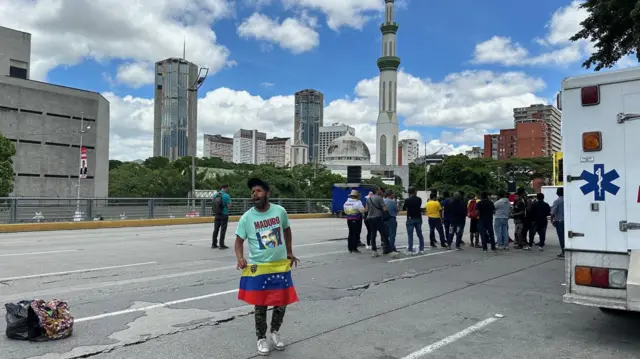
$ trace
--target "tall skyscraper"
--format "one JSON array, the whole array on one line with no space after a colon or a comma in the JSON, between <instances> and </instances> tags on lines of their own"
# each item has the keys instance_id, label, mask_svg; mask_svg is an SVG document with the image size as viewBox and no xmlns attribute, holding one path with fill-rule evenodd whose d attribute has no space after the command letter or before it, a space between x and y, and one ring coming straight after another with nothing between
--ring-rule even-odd
<instances>
[{"instance_id":1,"label":"tall skyscraper","mask_svg":"<svg viewBox=\"0 0 640 359\"><path fill-rule=\"evenodd\" d=\"M199 79L198 66L181 58L169 58L156 63L154 107L154 142L153 155L166 157L173 161L184 156L196 155L197 141L197 92L188 90Z\"/></svg>"},{"instance_id":2,"label":"tall skyscraper","mask_svg":"<svg viewBox=\"0 0 640 359\"><path fill-rule=\"evenodd\" d=\"M382 39L382 56L377 60L377 64L380 71L379 82L379 115L377 120L376 131L377 163L381 165L397 165L398 159L398 143L399 125L396 111L397 97L397 73L400 62L400 58L396 56L396 34L399 26L394 20L394 0L385 0L385 22L381 25Z\"/></svg>"},{"instance_id":3,"label":"tall skyscraper","mask_svg":"<svg viewBox=\"0 0 640 359\"><path fill-rule=\"evenodd\" d=\"M294 144L305 143L308 147L308 156L309 162L315 162L319 157L319 129L323 124L323 117L324 97L323 93L313 89L306 89L295 93L294 128Z\"/></svg>"}]
</instances>

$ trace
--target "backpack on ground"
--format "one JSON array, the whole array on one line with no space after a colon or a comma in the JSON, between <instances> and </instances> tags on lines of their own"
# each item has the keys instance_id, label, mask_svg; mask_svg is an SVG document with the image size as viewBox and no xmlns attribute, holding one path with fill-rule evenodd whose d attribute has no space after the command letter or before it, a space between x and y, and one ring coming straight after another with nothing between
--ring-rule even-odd
<instances>
[{"instance_id":1,"label":"backpack on ground","mask_svg":"<svg viewBox=\"0 0 640 359\"><path fill-rule=\"evenodd\" d=\"M212 206L213 214L216 215L221 215L222 213L223 208L222 201L222 195L219 191L215 196L213 200L213 208Z\"/></svg>"},{"instance_id":2,"label":"backpack on ground","mask_svg":"<svg viewBox=\"0 0 640 359\"><path fill-rule=\"evenodd\" d=\"M468 217L474 219L478 217L477 208L477 200L475 199L471 199L473 200L470 200L468 205L467 208L468 211L467 214Z\"/></svg>"}]
</instances>

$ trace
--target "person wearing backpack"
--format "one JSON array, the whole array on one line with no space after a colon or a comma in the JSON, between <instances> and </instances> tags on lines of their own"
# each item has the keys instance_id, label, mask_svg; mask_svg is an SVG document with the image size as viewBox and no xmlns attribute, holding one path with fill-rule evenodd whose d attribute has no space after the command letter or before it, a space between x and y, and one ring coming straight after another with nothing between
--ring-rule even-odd
<instances>
[{"instance_id":1,"label":"person wearing backpack","mask_svg":"<svg viewBox=\"0 0 640 359\"><path fill-rule=\"evenodd\" d=\"M479 237L479 232L478 228L479 220L479 215L477 209L477 201L474 194L469 194L467 206L467 214L470 219L470 236L471 240L470 247L481 248ZM475 240L475 246L474 243L474 238Z\"/></svg>"},{"instance_id":2,"label":"person wearing backpack","mask_svg":"<svg viewBox=\"0 0 640 359\"><path fill-rule=\"evenodd\" d=\"M212 208L214 216L214 229L212 239L212 248L218 248L222 250L229 248L225 244L225 239L229 216L230 198L228 191L228 185L224 184L218 192L214 194L213 201L213 206ZM219 239L217 238L219 233Z\"/></svg>"}]
</instances>

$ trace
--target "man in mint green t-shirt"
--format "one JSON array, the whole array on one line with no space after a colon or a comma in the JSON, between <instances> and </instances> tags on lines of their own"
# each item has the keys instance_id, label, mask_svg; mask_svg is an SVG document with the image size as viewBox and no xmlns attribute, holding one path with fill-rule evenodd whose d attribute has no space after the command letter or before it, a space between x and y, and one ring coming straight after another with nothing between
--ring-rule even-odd
<instances>
[{"instance_id":1,"label":"man in mint green t-shirt","mask_svg":"<svg viewBox=\"0 0 640 359\"><path fill-rule=\"evenodd\" d=\"M291 261L291 266L297 266L298 260L292 253L292 237L288 214L283 207L269 202L270 189L268 183L256 178L248 180L248 186L251 190L254 207L245 212L240 219L237 226L235 248L237 259L237 268L243 269L250 265L257 265L287 260ZM270 348L266 340L267 324L267 306L256 305L255 312L256 333L258 338L257 347L259 354L264 355L269 354ZM284 345L278 332L283 322L286 306L275 306L273 310L270 337L276 350L284 350ZM249 255L248 262L244 257L244 241L248 241Z\"/></svg>"}]
</instances>

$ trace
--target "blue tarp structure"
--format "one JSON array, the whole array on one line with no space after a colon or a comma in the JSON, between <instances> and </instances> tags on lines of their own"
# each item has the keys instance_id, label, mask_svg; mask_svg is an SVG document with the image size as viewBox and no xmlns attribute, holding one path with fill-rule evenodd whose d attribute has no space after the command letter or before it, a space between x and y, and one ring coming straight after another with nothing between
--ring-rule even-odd
<instances>
[{"instance_id":1,"label":"blue tarp structure","mask_svg":"<svg viewBox=\"0 0 640 359\"><path fill-rule=\"evenodd\" d=\"M347 199L352 189L356 189L360 192L363 205L365 204L366 197L370 191L372 191L374 186L370 185L356 184L357 185L341 184L334 184L332 187L332 214L340 214L343 210L343 206Z\"/></svg>"}]
</instances>

